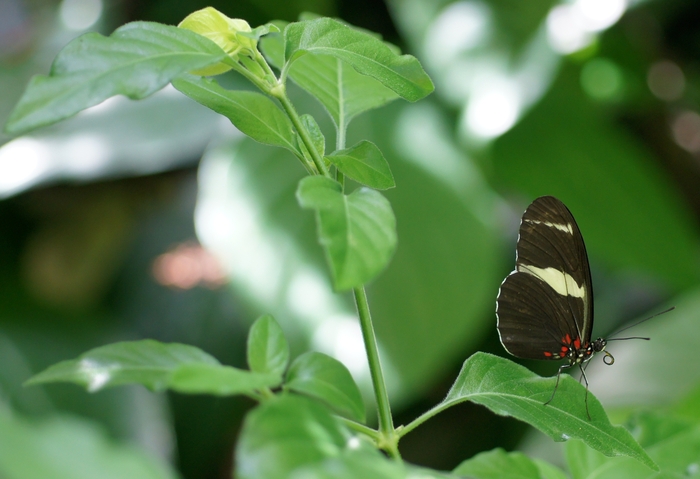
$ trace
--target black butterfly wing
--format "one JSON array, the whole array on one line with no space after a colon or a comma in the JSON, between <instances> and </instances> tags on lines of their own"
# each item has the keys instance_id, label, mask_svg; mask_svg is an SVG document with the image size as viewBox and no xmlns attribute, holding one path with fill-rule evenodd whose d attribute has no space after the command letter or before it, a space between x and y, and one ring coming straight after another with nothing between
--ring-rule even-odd
<instances>
[{"instance_id":1,"label":"black butterfly wing","mask_svg":"<svg viewBox=\"0 0 700 479\"><path fill-rule=\"evenodd\" d=\"M505 279L499 291L497 305L498 331L503 345L507 351L518 357L534 359L558 359L564 345L573 345L577 349L589 342L593 323L593 303L590 271L583 238L573 217L565 205L555 198L548 196L536 199L525 212L522 219L516 252L516 270Z\"/></svg>"}]
</instances>

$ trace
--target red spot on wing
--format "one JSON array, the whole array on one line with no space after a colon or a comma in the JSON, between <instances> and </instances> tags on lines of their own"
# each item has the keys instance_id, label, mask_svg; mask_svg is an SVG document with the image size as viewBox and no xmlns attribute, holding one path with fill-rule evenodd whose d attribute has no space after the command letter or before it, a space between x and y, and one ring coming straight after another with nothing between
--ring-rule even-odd
<instances>
[{"instance_id":1,"label":"red spot on wing","mask_svg":"<svg viewBox=\"0 0 700 479\"><path fill-rule=\"evenodd\" d=\"M553 356L552 355L552 353L551 352L545 351L544 354L544 356L549 357Z\"/></svg>"},{"instance_id":2,"label":"red spot on wing","mask_svg":"<svg viewBox=\"0 0 700 479\"><path fill-rule=\"evenodd\" d=\"M566 334L566 335L563 341L567 344L571 344L571 338L569 334Z\"/></svg>"},{"instance_id":3,"label":"red spot on wing","mask_svg":"<svg viewBox=\"0 0 700 479\"><path fill-rule=\"evenodd\" d=\"M580 338L576 338L574 341L574 346L576 349L580 349L581 345L581 343Z\"/></svg>"},{"instance_id":4,"label":"red spot on wing","mask_svg":"<svg viewBox=\"0 0 700 479\"><path fill-rule=\"evenodd\" d=\"M569 348L567 346L563 346L561 347L562 355L564 355L568 352Z\"/></svg>"}]
</instances>

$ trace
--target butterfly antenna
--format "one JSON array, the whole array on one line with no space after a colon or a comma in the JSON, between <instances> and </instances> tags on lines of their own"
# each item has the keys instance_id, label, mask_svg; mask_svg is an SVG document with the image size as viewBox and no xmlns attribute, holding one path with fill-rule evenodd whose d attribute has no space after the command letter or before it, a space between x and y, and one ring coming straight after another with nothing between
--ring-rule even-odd
<instances>
[{"instance_id":1,"label":"butterfly antenna","mask_svg":"<svg viewBox=\"0 0 700 479\"><path fill-rule=\"evenodd\" d=\"M615 334L618 334L626 330L634 327L649 320L658 316L669 312L675 309L675 305L665 310L657 313L638 322L624 328L616 332ZM640 339L647 340L651 339L647 337L626 337L624 338L613 338L607 339L607 341L618 340Z\"/></svg>"}]
</instances>

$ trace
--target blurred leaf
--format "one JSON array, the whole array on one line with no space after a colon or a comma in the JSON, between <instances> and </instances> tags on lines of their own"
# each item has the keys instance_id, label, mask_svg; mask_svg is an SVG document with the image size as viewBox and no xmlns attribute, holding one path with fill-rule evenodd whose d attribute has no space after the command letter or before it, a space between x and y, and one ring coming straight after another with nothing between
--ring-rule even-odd
<instances>
[{"instance_id":1,"label":"blurred leaf","mask_svg":"<svg viewBox=\"0 0 700 479\"><path fill-rule=\"evenodd\" d=\"M586 451L583 444L575 442L567 445L566 457L570 469L581 468L578 472L574 472L574 479L586 478L607 479L627 479L652 477L657 478L669 478L696 477L700 471L700 423L691 424L670 434L666 434L675 428L672 424L678 421L674 418L663 413L646 413L636 417L634 426L643 429L667 430L662 439L646 448L649 454L660 467L660 473L655 474L629 458L606 458L590 451ZM666 421L670 421L670 427L662 425Z\"/></svg>"},{"instance_id":2,"label":"blurred leaf","mask_svg":"<svg viewBox=\"0 0 700 479\"><path fill-rule=\"evenodd\" d=\"M329 55L347 62L360 73L376 79L406 100L416 101L426 96L434 90L433 84L415 57L408 55L398 55L379 39L366 33L356 30L330 18L320 18L320 19L291 23L284 29L285 55L286 67L297 58L307 53ZM315 96L317 87L310 92Z\"/></svg>"},{"instance_id":3,"label":"blurred leaf","mask_svg":"<svg viewBox=\"0 0 700 479\"><path fill-rule=\"evenodd\" d=\"M88 33L72 41L56 57L49 76L38 75L33 78L5 126L6 131L17 134L67 118L114 95L122 94L132 99L141 99L159 90L180 74L218 62L226 56L222 50L208 39L189 31L170 26L147 22L133 22L120 27L108 38L95 33Z\"/></svg>"},{"instance_id":4,"label":"blurred leaf","mask_svg":"<svg viewBox=\"0 0 700 479\"><path fill-rule=\"evenodd\" d=\"M297 146L296 134L288 117L271 99L262 94L256 92L237 90L227 90L222 87L214 80L188 76L173 81L173 86L183 93L205 106L225 116L242 132L259 142L288 149L297 156L302 155Z\"/></svg>"},{"instance_id":5,"label":"blurred leaf","mask_svg":"<svg viewBox=\"0 0 700 479\"><path fill-rule=\"evenodd\" d=\"M385 458L378 456L361 457L359 455L350 457L330 458L318 464L297 470L289 479L357 479L361 478L382 479L465 479L464 476L458 476L429 469L403 465Z\"/></svg>"},{"instance_id":6,"label":"blurred leaf","mask_svg":"<svg viewBox=\"0 0 700 479\"><path fill-rule=\"evenodd\" d=\"M227 396L239 394L249 394L264 388L277 387L281 382L281 378L278 374L252 372L235 368L228 366L196 363L183 365L174 370L168 382L168 388L172 389L181 393L196 394L212 394L222 396Z\"/></svg>"},{"instance_id":7,"label":"blurred leaf","mask_svg":"<svg viewBox=\"0 0 700 479\"><path fill-rule=\"evenodd\" d=\"M551 395L556 382L556 378L541 378L524 367L506 359L484 353L476 353L466 360L460 373L445 399L437 408L443 409L467 400L483 405L500 415L512 416L530 424L557 441L581 439L589 446L608 456L628 456L658 471L654 463L625 428L611 424L598 400L589 392L588 406L592 420L588 420L584 402L585 388L568 375L563 375L553 401L545 407L544 403Z\"/></svg>"},{"instance_id":8,"label":"blurred leaf","mask_svg":"<svg viewBox=\"0 0 700 479\"><path fill-rule=\"evenodd\" d=\"M299 396L284 395L265 402L252 411L246 419L235 454L236 468L236 478L243 479L274 478L307 479L353 479L357 478L388 479L457 479L457 476L404 465L384 457L378 450L363 439L351 433L319 403Z\"/></svg>"},{"instance_id":9,"label":"blurred leaf","mask_svg":"<svg viewBox=\"0 0 700 479\"><path fill-rule=\"evenodd\" d=\"M293 391L311 396L321 400L340 414L348 418L361 422L365 421L365 407L361 394L350 373L344 365L335 359L322 353L312 351L303 354L294 360L288 371L285 387Z\"/></svg>"},{"instance_id":10,"label":"blurred leaf","mask_svg":"<svg viewBox=\"0 0 700 479\"><path fill-rule=\"evenodd\" d=\"M571 65L564 70L548 95L515 127L496 141L493 151L496 176L510 188L523 192L532 198L543 195L554 195L564 201L574 214L585 238L589 254L619 268L645 271L661 278L674 288L683 288L696 284L700 278L696 264L699 235L690 213L667 176L650 157L620 126L610 121L606 112L586 101L580 89L578 71Z\"/></svg>"},{"instance_id":11,"label":"blurred leaf","mask_svg":"<svg viewBox=\"0 0 700 479\"><path fill-rule=\"evenodd\" d=\"M540 475L543 479L569 479L569 476L559 468L545 461L536 458L532 460L539 469Z\"/></svg>"},{"instance_id":12,"label":"blurred leaf","mask_svg":"<svg viewBox=\"0 0 700 479\"><path fill-rule=\"evenodd\" d=\"M398 95L374 78L358 73L355 69L336 58L326 55L304 55L296 60L292 65L289 72L289 77L298 85L319 100L328 112L335 124L337 129L345 129L354 117L364 112L384 105L398 98ZM284 64L284 47L282 35L271 35L261 39L261 46L270 63L281 70Z\"/></svg>"},{"instance_id":13,"label":"blurred leaf","mask_svg":"<svg viewBox=\"0 0 700 479\"><path fill-rule=\"evenodd\" d=\"M399 241L396 253L386 271L367 289L378 337L401 374L403 391L424 395L426 386L445 379L451 364L462 360L495 326L494 307L498 286L502 280L500 247L496 232L499 205L492 190L480 176L473 164L453 142L453 133L445 115L423 103L419 105L396 104L358 119L355 127L364 127L364 131L379 147L389 162L398 187L385 191L397 218Z\"/></svg>"},{"instance_id":14,"label":"blurred leaf","mask_svg":"<svg viewBox=\"0 0 700 479\"><path fill-rule=\"evenodd\" d=\"M464 461L454 469L453 473L472 477L475 479L499 479L503 478L534 479L549 479L545 476L542 476L538 467L533 460L519 452L513 452L509 453L500 448L490 451L484 452Z\"/></svg>"},{"instance_id":15,"label":"blurred leaf","mask_svg":"<svg viewBox=\"0 0 700 479\"><path fill-rule=\"evenodd\" d=\"M682 417L693 419L700 422L700 384L692 392L686 396L677 404L673 408L674 413Z\"/></svg>"},{"instance_id":16,"label":"blurred leaf","mask_svg":"<svg viewBox=\"0 0 700 479\"><path fill-rule=\"evenodd\" d=\"M282 330L278 324L271 315L263 315L254 322L250 329L247 342L247 354L248 364L252 372L263 373L268 373L277 375L281 378L285 371L289 362L289 346Z\"/></svg>"},{"instance_id":17,"label":"blurred leaf","mask_svg":"<svg viewBox=\"0 0 700 479\"><path fill-rule=\"evenodd\" d=\"M567 442L565 446L565 455L569 470L571 472L573 479L584 479L588 477L604 464L608 463L609 458L597 451L587 446L583 441L573 439ZM648 469L644 468L645 473L649 474Z\"/></svg>"},{"instance_id":18,"label":"blurred leaf","mask_svg":"<svg viewBox=\"0 0 700 479\"><path fill-rule=\"evenodd\" d=\"M101 430L82 420L57 416L41 422L30 422L1 411L0 416L0 476L4 479L96 479L174 479L178 476L163 464L145 454L137 448L113 443Z\"/></svg>"},{"instance_id":19,"label":"blurred leaf","mask_svg":"<svg viewBox=\"0 0 700 479\"><path fill-rule=\"evenodd\" d=\"M336 290L344 290L360 286L374 278L389 262L396 246L396 222L390 204L380 193L363 187L348 195L344 195L340 184L328 178L317 176L304 178L299 184L297 196L302 207L315 210L317 214L319 241L324 248L334 281Z\"/></svg>"},{"instance_id":20,"label":"blurred leaf","mask_svg":"<svg viewBox=\"0 0 700 479\"><path fill-rule=\"evenodd\" d=\"M388 163L376 145L368 141L364 140L350 148L336 151L326 157L329 160L345 175L362 184L369 187L381 190L391 188L395 186L394 179Z\"/></svg>"},{"instance_id":21,"label":"blurred leaf","mask_svg":"<svg viewBox=\"0 0 700 479\"><path fill-rule=\"evenodd\" d=\"M364 459L381 457L373 447L353 435L319 403L299 396L284 395L264 402L250 413L246 418L236 450L236 477L242 479L267 477L274 478L291 477L294 471L303 467L318 464L329 458L351 459L355 456Z\"/></svg>"},{"instance_id":22,"label":"blurred leaf","mask_svg":"<svg viewBox=\"0 0 700 479\"><path fill-rule=\"evenodd\" d=\"M514 3L507 0L488 0L488 4L492 9L494 19L497 24L493 30L502 38L506 39L510 48L516 52L524 48L528 43L546 23L547 17L551 9L559 3L555 0L537 0L524 3Z\"/></svg>"},{"instance_id":23,"label":"blurred leaf","mask_svg":"<svg viewBox=\"0 0 700 479\"><path fill-rule=\"evenodd\" d=\"M108 387L134 383L141 384L153 390L159 390L167 387L171 374L182 365L192 364L219 365L216 359L195 347L176 343L166 344L151 340L120 342L96 348L81 355L76 359L63 361L32 377L26 384L31 385L55 382L70 382L78 384L93 392Z\"/></svg>"},{"instance_id":24,"label":"blurred leaf","mask_svg":"<svg viewBox=\"0 0 700 479\"><path fill-rule=\"evenodd\" d=\"M634 430L638 438L638 442L644 447L648 449L678 435L684 434L698 426L699 421L681 417L677 417L675 414L664 411L654 411L642 410L634 413L628 422L630 429Z\"/></svg>"}]
</instances>

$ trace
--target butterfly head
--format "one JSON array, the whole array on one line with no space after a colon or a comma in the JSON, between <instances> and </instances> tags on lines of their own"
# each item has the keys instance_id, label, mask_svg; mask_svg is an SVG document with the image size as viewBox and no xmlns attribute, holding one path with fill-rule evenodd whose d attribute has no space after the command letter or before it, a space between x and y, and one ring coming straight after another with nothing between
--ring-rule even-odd
<instances>
[{"instance_id":1,"label":"butterfly head","mask_svg":"<svg viewBox=\"0 0 700 479\"><path fill-rule=\"evenodd\" d=\"M597 338L591 345L592 349L594 353L603 352L606 353L602 361L607 365L612 365L615 360L611 353L605 350L608 341L602 338Z\"/></svg>"}]
</instances>

